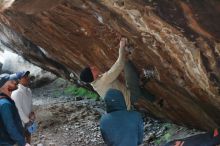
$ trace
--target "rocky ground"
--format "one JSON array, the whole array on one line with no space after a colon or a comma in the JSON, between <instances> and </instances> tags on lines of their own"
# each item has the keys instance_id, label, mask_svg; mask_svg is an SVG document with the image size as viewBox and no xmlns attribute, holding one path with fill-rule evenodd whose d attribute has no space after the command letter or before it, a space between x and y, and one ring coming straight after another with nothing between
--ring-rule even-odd
<instances>
[{"instance_id":1,"label":"rocky ground","mask_svg":"<svg viewBox=\"0 0 220 146\"><path fill-rule=\"evenodd\" d=\"M33 89L34 100L35 110L37 117L38 127L39 125L38 131L33 136L33 145L42 144L46 146L50 145L63 146L105 146L100 133L99 128L99 120L101 116L104 112L105 107L103 101L96 101L91 99L87 99L82 97L74 97L69 95L65 95L64 92L65 88L71 83L65 81L61 79L57 79L57 80L50 84L46 86L39 88ZM194 129L189 129L182 127L169 123L165 123L158 120L152 118L147 115L149 114L143 114L145 123L145 129L144 144L141 146L159 146L171 140L185 137L196 134L201 132ZM62 93L57 96L57 92Z\"/></svg>"}]
</instances>

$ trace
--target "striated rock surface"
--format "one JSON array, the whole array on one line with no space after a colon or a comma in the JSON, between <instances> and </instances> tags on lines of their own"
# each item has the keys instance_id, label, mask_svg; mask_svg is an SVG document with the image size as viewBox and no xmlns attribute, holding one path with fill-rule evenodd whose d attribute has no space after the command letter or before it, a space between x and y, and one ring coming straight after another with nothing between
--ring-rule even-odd
<instances>
[{"instance_id":1,"label":"striated rock surface","mask_svg":"<svg viewBox=\"0 0 220 146\"><path fill-rule=\"evenodd\" d=\"M0 36L1 44L13 50L31 62L57 74L68 78L71 72L78 74L82 68L89 64L98 66L103 71L107 70L114 62L117 57L118 47L118 43L121 36L127 36L135 47L134 57L134 62L140 71L148 65L154 65L160 74L160 81L152 81L145 86L158 97L163 97L165 101L164 107L160 108L157 106L146 101L141 102L152 114L160 118L173 121L173 122L203 129L208 129L220 126L220 42L219 44L220 36L220 1L214 0L204 0L200 1L186 0L73 0L16 0L8 6L1 5L0 22Z\"/></svg>"}]
</instances>

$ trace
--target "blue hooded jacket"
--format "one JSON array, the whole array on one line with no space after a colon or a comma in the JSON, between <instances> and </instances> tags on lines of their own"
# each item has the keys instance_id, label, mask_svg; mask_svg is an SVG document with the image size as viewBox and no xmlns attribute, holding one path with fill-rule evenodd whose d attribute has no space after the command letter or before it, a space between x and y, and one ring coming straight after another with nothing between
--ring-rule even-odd
<instances>
[{"instance_id":1,"label":"blue hooded jacket","mask_svg":"<svg viewBox=\"0 0 220 146\"><path fill-rule=\"evenodd\" d=\"M21 120L14 102L10 97L6 97L8 96L1 93L0 96L1 96L0 101L0 145L2 146L7 145L12 145L16 144L19 146L25 146L25 140L23 132L24 131L23 128Z\"/></svg>"},{"instance_id":2,"label":"blue hooded jacket","mask_svg":"<svg viewBox=\"0 0 220 146\"><path fill-rule=\"evenodd\" d=\"M133 111L127 111L127 110L123 95L119 90L113 89L109 89L106 94L105 98L104 98L106 105L107 110L107 114L103 115L100 121L100 127L102 136L105 142L108 146L136 146L142 143L143 139L143 132L144 134L143 127L143 121L141 116L139 112Z\"/></svg>"}]
</instances>

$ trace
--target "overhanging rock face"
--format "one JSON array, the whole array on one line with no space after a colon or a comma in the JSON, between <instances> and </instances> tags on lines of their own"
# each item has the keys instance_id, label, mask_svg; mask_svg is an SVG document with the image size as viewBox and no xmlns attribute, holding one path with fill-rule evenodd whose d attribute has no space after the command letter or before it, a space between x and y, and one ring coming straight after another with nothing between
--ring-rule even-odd
<instances>
[{"instance_id":1,"label":"overhanging rock face","mask_svg":"<svg viewBox=\"0 0 220 146\"><path fill-rule=\"evenodd\" d=\"M119 39L122 35L128 37L135 46L134 58L134 62L140 71L148 65L154 65L158 70L160 74L160 81L152 81L145 87L158 97L163 97L165 101L163 109L146 101L141 102L151 113L161 118L174 121L175 123L182 124L203 129L208 129L220 126L220 46L219 42L220 38L220 2L215 0L210 0L196 1L190 0L186 1L182 0L118 0L44 0L17 0L8 9L3 9L0 15L1 27L1 42L37 65L61 75L68 77L70 72L79 73L82 68L88 65L96 65L103 71L107 70L114 62L117 57Z\"/></svg>"}]
</instances>

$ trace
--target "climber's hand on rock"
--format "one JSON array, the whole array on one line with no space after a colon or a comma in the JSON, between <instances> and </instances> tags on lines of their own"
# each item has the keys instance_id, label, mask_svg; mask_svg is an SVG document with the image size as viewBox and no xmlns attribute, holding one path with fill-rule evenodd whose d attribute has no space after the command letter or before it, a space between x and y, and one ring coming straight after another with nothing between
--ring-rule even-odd
<instances>
[{"instance_id":1,"label":"climber's hand on rock","mask_svg":"<svg viewBox=\"0 0 220 146\"><path fill-rule=\"evenodd\" d=\"M120 49L124 48L122 49L124 49L127 43L127 38L123 37L122 39L121 37L120 44Z\"/></svg>"}]
</instances>

